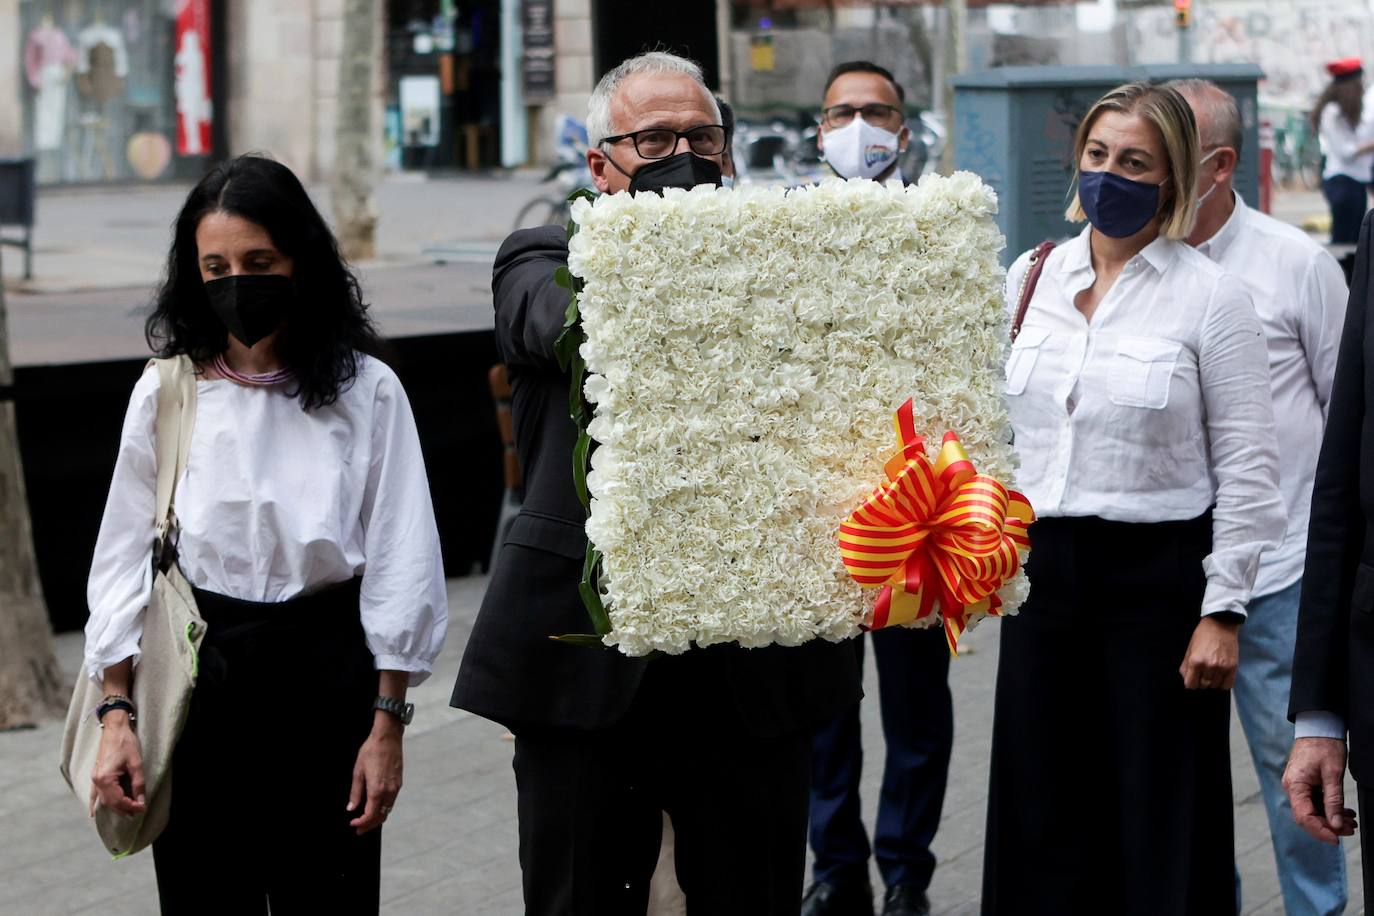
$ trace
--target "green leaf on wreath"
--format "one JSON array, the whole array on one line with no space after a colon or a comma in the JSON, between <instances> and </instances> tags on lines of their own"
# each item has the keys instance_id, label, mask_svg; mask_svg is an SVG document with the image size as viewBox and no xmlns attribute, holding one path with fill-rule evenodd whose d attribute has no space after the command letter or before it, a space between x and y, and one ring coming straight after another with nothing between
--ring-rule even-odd
<instances>
[{"instance_id":1,"label":"green leaf on wreath","mask_svg":"<svg viewBox=\"0 0 1374 916\"><path fill-rule=\"evenodd\" d=\"M565 645L582 647L599 648L605 647L601 636L593 634L565 634L547 637L551 640Z\"/></svg>"},{"instance_id":2,"label":"green leaf on wreath","mask_svg":"<svg viewBox=\"0 0 1374 916\"><path fill-rule=\"evenodd\" d=\"M583 338L583 333L579 323L575 321L569 325L565 325L564 329L555 341L554 352L561 370L567 372L571 362L578 354ZM577 383L580 387L581 383L579 379Z\"/></svg>"},{"instance_id":3,"label":"green leaf on wreath","mask_svg":"<svg viewBox=\"0 0 1374 916\"><path fill-rule=\"evenodd\" d=\"M591 422L587 403L584 396L583 388L586 377L586 362L579 352L573 355L568 370L572 380L569 391L569 413L576 425L580 428L584 428Z\"/></svg>"},{"instance_id":4,"label":"green leaf on wreath","mask_svg":"<svg viewBox=\"0 0 1374 916\"><path fill-rule=\"evenodd\" d=\"M573 278L568 266L560 266L555 270L554 277L554 282L561 287L571 291L573 288Z\"/></svg>"},{"instance_id":5,"label":"green leaf on wreath","mask_svg":"<svg viewBox=\"0 0 1374 916\"><path fill-rule=\"evenodd\" d=\"M610 632L611 624L600 595L599 583L602 554L589 541L584 559L583 573L579 588L583 601L589 612L595 633L604 636Z\"/></svg>"},{"instance_id":6,"label":"green leaf on wreath","mask_svg":"<svg viewBox=\"0 0 1374 916\"><path fill-rule=\"evenodd\" d=\"M589 497L587 483L588 458L592 440L590 435L585 428L580 430L573 452L573 470L574 482L578 497L583 507L589 511Z\"/></svg>"}]
</instances>

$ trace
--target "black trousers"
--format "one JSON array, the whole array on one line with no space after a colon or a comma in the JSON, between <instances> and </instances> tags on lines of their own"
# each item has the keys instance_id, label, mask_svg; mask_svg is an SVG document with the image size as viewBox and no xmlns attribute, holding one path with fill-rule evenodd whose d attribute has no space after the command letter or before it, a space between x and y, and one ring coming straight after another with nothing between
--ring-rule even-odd
<instances>
[{"instance_id":1,"label":"black trousers","mask_svg":"<svg viewBox=\"0 0 1374 916\"><path fill-rule=\"evenodd\" d=\"M939 825L953 741L953 708L948 682L950 655L943 628L912 629L896 627L870 633L877 670L885 757L872 849L886 887L907 886L925 890L931 881L937 860L930 848ZM815 732L812 745L812 777L809 836L814 855L813 880L838 885L867 883L870 845L862 820L859 792L863 760L859 708L856 704ZM862 668L865 638L851 640Z\"/></svg>"},{"instance_id":2,"label":"black trousers","mask_svg":"<svg viewBox=\"0 0 1374 916\"><path fill-rule=\"evenodd\" d=\"M359 579L310 596L276 605L246 602L196 590L197 604L208 625L191 712L173 757L173 799L169 825L152 847L163 914L267 914L353 914L376 914L379 907L380 829L359 838L347 823L358 814L345 811L356 754L370 731L378 679L365 642L358 611Z\"/></svg>"},{"instance_id":3,"label":"black trousers","mask_svg":"<svg viewBox=\"0 0 1374 916\"><path fill-rule=\"evenodd\" d=\"M1032 593L1018 615L1001 621L1001 651L996 693L982 910L985 915L1086 916L1218 916L1236 911L1228 725L1230 697L1224 690L1184 690L1179 670L1199 615L1205 584L1201 563L1211 546L1210 514L1188 522L1125 524L1094 518L1046 518L1034 524L1028 569Z\"/></svg>"},{"instance_id":4,"label":"black trousers","mask_svg":"<svg viewBox=\"0 0 1374 916\"><path fill-rule=\"evenodd\" d=\"M810 731L763 739L745 729L723 696L712 669L716 652L696 649L682 656L652 660L626 717L612 727L592 731L516 727L514 766L518 792L520 851L526 913L537 916L643 916L647 907L649 884L659 853L663 811L674 826L676 874L686 896L688 916L794 916L799 911L805 858Z\"/></svg>"}]
</instances>

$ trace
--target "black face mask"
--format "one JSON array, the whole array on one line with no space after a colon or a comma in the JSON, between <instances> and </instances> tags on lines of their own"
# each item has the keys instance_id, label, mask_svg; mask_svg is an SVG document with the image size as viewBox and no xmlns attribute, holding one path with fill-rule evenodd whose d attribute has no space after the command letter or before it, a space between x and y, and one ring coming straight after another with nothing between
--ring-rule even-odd
<instances>
[{"instance_id":1,"label":"black face mask","mask_svg":"<svg viewBox=\"0 0 1374 916\"><path fill-rule=\"evenodd\" d=\"M717 163L689 152L683 152L664 159L653 161L639 168L633 176L629 188L630 192L651 191L661 194L663 189L673 187L689 190L699 184L710 184L718 187L722 185L722 175L720 167Z\"/></svg>"},{"instance_id":2,"label":"black face mask","mask_svg":"<svg viewBox=\"0 0 1374 916\"><path fill-rule=\"evenodd\" d=\"M285 318L295 298L295 293L291 278L283 275L238 275L206 281L205 288L211 307L229 332L246 346L251 347L274 332Z\"/></svg>"}]
</instances>

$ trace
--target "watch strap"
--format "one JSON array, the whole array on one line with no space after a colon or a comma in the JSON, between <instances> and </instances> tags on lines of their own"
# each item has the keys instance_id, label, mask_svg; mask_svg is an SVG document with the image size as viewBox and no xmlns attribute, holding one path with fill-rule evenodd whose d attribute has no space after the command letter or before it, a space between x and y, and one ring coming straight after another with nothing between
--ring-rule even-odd
<instances>
[{"instance_id":1,"label":"watch strap","mask_svg":"<svg viewBox=\"0 0 1374 916\"><path fill-rule=\"evenodd\" d=\"M403 725L408 725L413 720L414 704L393 697L377 696L374 701L372 709L386 712L397 717Z\"/></svg>"}]
</instances>

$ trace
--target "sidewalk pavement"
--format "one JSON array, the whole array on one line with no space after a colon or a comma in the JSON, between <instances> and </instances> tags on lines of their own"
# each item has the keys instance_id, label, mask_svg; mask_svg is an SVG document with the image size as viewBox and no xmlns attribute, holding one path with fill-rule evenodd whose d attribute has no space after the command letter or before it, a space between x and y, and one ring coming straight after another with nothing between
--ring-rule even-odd
<instances>
[{"instance_id":1,"label":"sidewalk pavement","mask_svg":"<svg viewBox=\"0 0 1374 916\"><path fill-rule=\"evenodd\" d=\"M461 913L465 916L508 916L522 911L510 742L500 726L448 707L447 700L486 582L482 576L450 580L451 631L432 678L412 693L418 713L407 733L405 787L384 832L382 885L383 913L408 916ZM54 721L31 730L0 735L0 916L56 916L85 913L113 916L149 916L158 912L150 853L111 863L56 767L62 723ZM975 916L979 899L993 696L999 623L989 620L969 635L950 672L956 712L956 732L948 792L935 849L939 862L930 894L936 915ZM1238 864L1243 878L1243 913L1270 916L1283 914L1264 810L1240 728L1232 721L1232 753ZM862 706L865 755L863 790L867 823L872 824L883 758L878 704L870 700ZM245 771L244 786L234 788L227 810L257 818L266 830L271 828L271 778ZM1364 913L1358 843L1348 843L1345 850L1352 880L1350 914ZM74 679L81 655L81 634L65 634L57 640L65 671ZM873 665L865 671L869 697L877 691ZM1084 751L1090 749L1092 736L1084 733ZM873 886L882 887L875 868Z\"/></svg>"}]
</instances>

